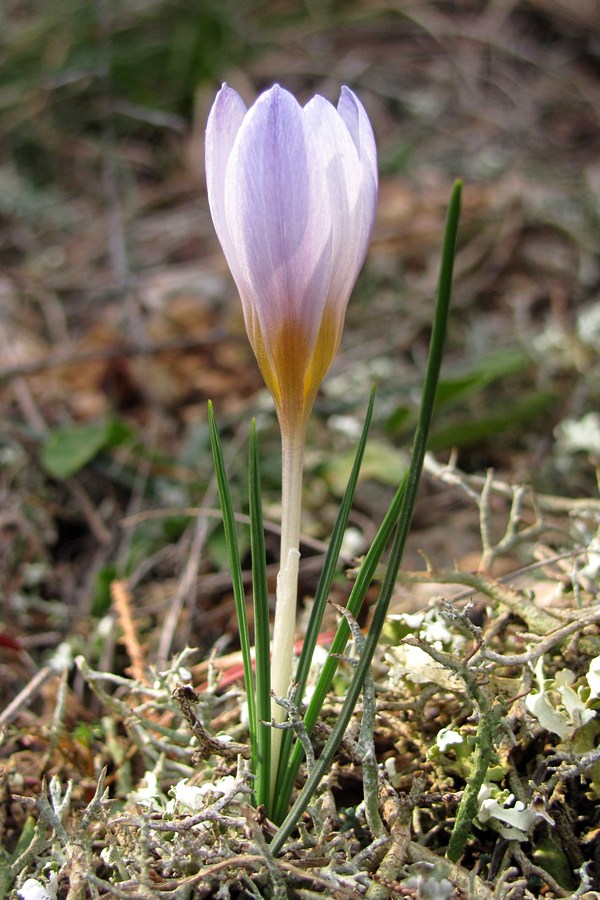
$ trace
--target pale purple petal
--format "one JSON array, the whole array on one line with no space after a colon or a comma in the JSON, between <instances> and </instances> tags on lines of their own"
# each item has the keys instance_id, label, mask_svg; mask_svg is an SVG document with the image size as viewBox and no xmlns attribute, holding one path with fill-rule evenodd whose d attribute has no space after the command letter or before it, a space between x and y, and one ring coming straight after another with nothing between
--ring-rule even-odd
<instances>
[{"instance_id":1,"label":"pale purple petal","mask_svg":"<svg viewBox=\"0 0 600 900\"><path fill-rule=\"evenodd\" d=\"M328 284L330 263L330 228L328 212L323 216L324 174L315 163L315 149L310 142L301 108L291 94L277 86L260 97L248 112L240 129L230 157L225 184L225 212L232 244L236 248L242 276L251 289L252 297L241 299L254 304L266 337L275 324L294 318L305 320L309 333L318 327L321 311L313 327L315 296L323 304L323 283Z\"/></svg>"},{"instance_id":2,"label":"pale purple petal","mask_svg":"<svg viewBox=\"0 0 600 900\"><path fill-rule=\"evenodd\" d=\"M232 247L224 209L225 199L225 180L227 168L234 143L248 109L238 93L224 84L217 95L208 119L205 144L205 159L208 199L215 228L229 265L235 278L236 260L236 249Z\"/></svg>"},{"instance_id":3,"label":"pale purple petal","mask_svg":"<svg viewBox=\"0 0 600 900\"><path fill-rule=\"evenodd\" d=\"M357 150L358 156L363 162L371 180L377 185L377 157L375 141L370 121L362 104L352 90L343 85L337 107L339 115L346 124Z\"/></svg>"},{"instance_id":4,"label":"pale purple petal","mask_svg":"<svg viewBox=\"0 0 600 900\"><path fill-rule=\"evenodd\" d=\"M315 156L314 164L319 166L325 175L325 185L326 193L321 200L321 219L325 220L326 209L331 229L331 278L324 295L332 303L338 306L340 317L344 314L347 301L364 258L361 254L362 248L362 167L355 146L348 129L335 108L324 98L316 96L303 110L309 128L312 133ZM326 305L321 297L320 305L322 311Z\"/></svg>"},{"instance_id":5,"label":"pale purple petal","mask_svg":"<svg viewBox=\"0 0 600 900\"><path fill-rule=\"evenodd\" d=\"M277 85L259 97L248 111L237 93L223 85L210 114L206 138L206 157L208 196L216 230L240 293L247 329L264 376L277 402L279 415L294 416L304 422L319 384L338 346L347 302L365 257L374 222L377 193L377 164L374 138L366 112L352 91L343 87L337 109L318 95L302 110L292 95Z\"/></svg>"},{"instance_id":6,"label":"pale purple petal","mask_svg":"<svg viewBox=\"0 0 600 900\"><path fill-rule=\"evenodd\" d=\"M339 114L345 123L355 144L362 168L361 188L363 209L363 215L361 222L364 227L360 243L362 262L366 253L374 222L377 202L378 182L376 145L371 125L365 110L353 91L343 85L337 108Z\"/></svg>"}]
</instances>

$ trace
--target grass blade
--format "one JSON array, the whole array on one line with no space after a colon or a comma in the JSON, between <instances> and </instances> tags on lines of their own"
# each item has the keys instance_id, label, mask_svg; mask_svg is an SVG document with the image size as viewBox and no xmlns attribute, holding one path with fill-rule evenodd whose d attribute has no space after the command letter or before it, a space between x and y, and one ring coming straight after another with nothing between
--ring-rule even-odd
<instances>
[{"instance_id":1,"label":"grass blade","mask_svg":"<svg viewBox=\"0 0 600 900\"><path fill-rule=\"evenodd\" d=\"M373 387L350 476L338 513L317 588L295 677L296 688L295 703L301 705L307 678L332 583L336 570L342 543L361 467L374 406L375 392ZM283 736L276 796L276 804L273 814L275 822L282 819L288 806L294 782L303 754L301 743L297 739L291 759L290 752L293 736L291 728ZM325 664L335 663L333 667L322 671L317 682L316 692L322 699L315 704L314 695L308 708L312 710L311 717L304 720L310 734L313 727L334 674L337 660L332 660L331 655Z\"/></svg>"},{"instance_id":2,"label":"grass blade","mask_svg":"<svg viewBox=\"0 0 600 900\"><path fill-rule=\"evenodd\" d=\"M462 185L457 181L453 187L446 220L435 312L420 410L413 445L412 458L405 483L404 494L389 561L366 642L349 686L342 709L322 752L292 808L271 843L271 851L275 854L279 852L307 806L312 795L330 766L347 727L360 694L384 625L410 526L429 434L442 358L447 325Z\"/></svg>"},{"instance_id":3,"label":"grass blade","mask_svg":"<svg viewBox=\"0 0 600 900\"><path fill-rule=\"evenodd\" d=\"M246 603L233 508L218 429L212 403L209 400L208 409L209 431L215 472L223 520L223 524L232 582L233 593L237 616L248 706L250 739L253 771L256 771L257 725L257 716L252 667L251 650L246 610Z\"/></svg>"},{"instance_id":4,"label":"grass blade","mask_svg":"<svg viewBox=\"0 0 600 900\"><path fill-rule=\"evenodd\" d=\"M374 406L375 392L373 387L371 394L363 428L357 449L348 484L344 493L333 531L316 592L297 669L295 681L297 685L295 699L298 704L302 701L310 666L323 618L329 594L335 573L361 467Z\"/></svg>"},{"instance_id":5,"label":"grass blade","mask_svg":"<svg viewBox=\"0 0 600 900\"><path fill-rule=\"evenodd\" d=\"M249 504L254 614L257 739L255 767L256 780L255 785L255 797L258 805L268 803L270 778L271 733L269 723L271 716L271 705L269 607L260 474L259 452L255 421L251 425L249 452Z\"/></svg>"},{"instance_id":6,"label":"grass blade","mask_svg":"<svg viewBox=\"0 0 600 900\"><path fill-rule=\"evenodd\" d=\"M347 603L347 607L353 618L357 618L379 563L398 519L403 501L408 472L407 472L396 493L360 568ZM336 672L339 661L335 654L343 654L350 635L350 629L346 619L342 617L331 645L327 659L321 671L310 702L304 716L304 725L309 735L311 734ZM285 774L282 775L275 821L281 821L287 808L296 776L303 757L303 748L297 740L290 756Z\"/></svg>"}]
</instances>

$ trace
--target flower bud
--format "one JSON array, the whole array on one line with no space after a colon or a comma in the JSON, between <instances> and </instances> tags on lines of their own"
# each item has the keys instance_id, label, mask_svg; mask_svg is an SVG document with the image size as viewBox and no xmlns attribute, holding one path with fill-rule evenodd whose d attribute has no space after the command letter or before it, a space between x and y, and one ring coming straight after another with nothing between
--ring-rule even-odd
<instances>
[{"instance_id":1,"label":"flower bud","mask_svg":"<svg viewBox=\"0 0 600 900\"><path fill-rule=\"evenodd\" d=\"M337 108L318 95L302 108L289 92L276 85L261 95L249 110L235 91L224 85L218 94L209 117L206 136L206 164L208 197L215 228L242 300L246 329L266 384L273 395L282 429L305 427L317 390L339 346L347 302L365 257L373 227L377 197L377 161L373 132L364 108L350 89L343 87Z\"/></svg>"}]
</instances>

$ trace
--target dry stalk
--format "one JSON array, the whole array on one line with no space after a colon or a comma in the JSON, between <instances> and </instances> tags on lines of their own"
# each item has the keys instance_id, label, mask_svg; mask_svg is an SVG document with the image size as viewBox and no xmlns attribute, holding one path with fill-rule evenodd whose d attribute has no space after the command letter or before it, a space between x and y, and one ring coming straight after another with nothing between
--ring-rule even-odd
<instances>
[{"instance_id":1,"label":"dry stalk","mask_svg":"<svg viewBox=\"0 0 600 900\"><path fill-rule=\"evenodd\" d=\"M132 664L124 671L143 685L148 685L146 658L138 638L132 615L132 598L125 581L117 580L110 584L110 593L123 633L122 640Z\"/></svg>"}]
</instances>

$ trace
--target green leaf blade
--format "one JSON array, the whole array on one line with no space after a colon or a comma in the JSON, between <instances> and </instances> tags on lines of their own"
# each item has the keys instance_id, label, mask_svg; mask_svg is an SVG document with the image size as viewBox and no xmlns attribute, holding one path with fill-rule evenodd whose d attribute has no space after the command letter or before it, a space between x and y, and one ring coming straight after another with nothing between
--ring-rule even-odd
<instances>
[{"instance_id":1,"label":"green leaf blade","mask_svg":"<svg viewBox=\"0 0 600 900\"><path fill-rule=\"evenodd\" d=\"M270 845L271 851L274 855L280 852L286 840L310 802L311 797L331 764L338 746L347 728L360 694L384 625L410 526L428 440L442 360L451 294L452 278L462 190L462 182L456 181L453 188L447 214L435 311L419 416L414 438L411 463L407 474L397 526L384 579L380 591L369 632L347 692L341 712L319 757L298 797Z\"/></svg>"},{"instance_id":2,"label":"green leaf blade","mask_svg":"<svg viewBox=\"0 0 600 900\"><path fill-rule=\"evenodd\" d=\"M297 705L301 704L309 671L333 580L337 567L343 539L365 452L366 444L374 407L375 391L373 387L371 394L362 431L357 448L350 476L339 509L317 588L295 677L296 688L295 701ZM290 751L293 738L291 728L283 734L276 794L277 801L274 813L275 822L282 819L288 806L294 782L303 754L300 742L296 741L292 759L290 759ZM315 722L334 674L332 673L324 691L322 685L324 678L322 671L317 683L318 699L313 698L309 708L313 710L312 718L306 724L310 722L309 733Z\"/></svg>"},{"instance_id":3,"label":"green leaf blade","mask_svg":"<svg viewBox=\"0 0 600 900\"><path fill-rule=\"evenodd\" d=\"M270 790L271 729L269 724L271 716L270 645L269 614L269 606L261 489L259 450L255 423L253 420L250 434L249 457L249 502L254 610L257 728L256 769L255 793L257 804L268 805Z\"/></svg>"},{"instance_id":4,"label":"green leaf blade","mask_svg":"<svg viewBox=\"0 0 600 900\"><path fill-rule=\"evenodd\" d=\"M223 524L228 554L238 624L247 698L252 762L253 772L256 766L257 730L257 717L250 638L247 617L245 592L237 538L235 519L219 433L212 403L208 403L209 432L218 491L223 520Z\"/></svg>"}]
</instances>

